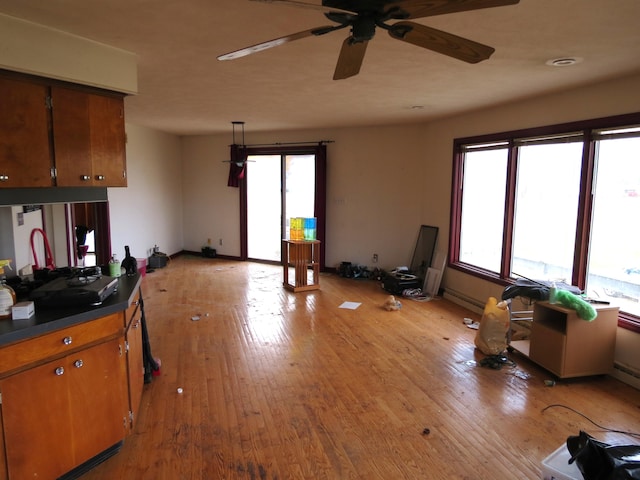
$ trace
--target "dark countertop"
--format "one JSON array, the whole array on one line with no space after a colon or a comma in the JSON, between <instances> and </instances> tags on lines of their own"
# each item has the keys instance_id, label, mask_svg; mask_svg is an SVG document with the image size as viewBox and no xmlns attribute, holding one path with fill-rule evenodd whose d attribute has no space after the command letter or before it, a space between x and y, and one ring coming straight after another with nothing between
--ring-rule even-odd
<instances>
[{"instance_id":1,"label":"dark countertop","mask_svg":"<svg viewBox=\"0 0 640 480\"><path fill-rule=\"evenodd\" d=\"M0 320L0 347L14 342L31 338L77 324L92 320L114 313L126 310L130 305L135 294L138 290L141 282L140 274L119 277L117 290L98 306L69 307L63 308L58 307L52 308L36 307L36 314L28 319L21 319L17 320L7 319Z\"/></svg>"}]
</instances>

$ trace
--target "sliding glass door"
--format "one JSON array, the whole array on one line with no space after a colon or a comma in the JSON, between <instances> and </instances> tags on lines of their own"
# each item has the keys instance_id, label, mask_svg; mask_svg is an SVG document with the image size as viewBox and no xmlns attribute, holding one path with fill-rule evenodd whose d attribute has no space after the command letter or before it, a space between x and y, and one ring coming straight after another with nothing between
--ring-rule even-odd
<instances>
[{"instance_id":1,"label":"sliding glass door","mask_svg":"<svg viewBox=\"0 0 640 480\"><path fill-rule=\"evenodd\" d=\"M281 240L286 237L289 226L289 219L293 217L315 217L316 154L282 154L249 155L246 167L246 230L247 258L254 260L281 262Z\"/></svg>"}]
</instances>

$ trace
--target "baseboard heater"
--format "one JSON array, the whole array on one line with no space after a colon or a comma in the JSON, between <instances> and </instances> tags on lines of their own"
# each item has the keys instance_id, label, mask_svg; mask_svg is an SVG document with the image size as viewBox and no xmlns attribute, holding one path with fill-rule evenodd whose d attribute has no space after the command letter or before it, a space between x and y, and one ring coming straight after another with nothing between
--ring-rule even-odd
<instances>
[{"instance_id":1,"label":"baseboard heater","mask_svg":"<svg viewBox=\"0 0 640 480\"><path fill-rule=\"evenodd\" d=\"M446 288L442 297L472 311L475 313L482 314L484 310L485 303L473 298L466 295L453 289Z\"/></svg>"},{"instance_id":2,"label":"baseboard heater","mask_svg":"<svg viewBox=\"0 0 640 480\"><path fill-rule=\"evenodd\" d=\"M640 390L640 371L629 366L616 362L614 365L613 371L611 375L624 383L628 384L633 387Z\"/></svg>"}]
</instances>

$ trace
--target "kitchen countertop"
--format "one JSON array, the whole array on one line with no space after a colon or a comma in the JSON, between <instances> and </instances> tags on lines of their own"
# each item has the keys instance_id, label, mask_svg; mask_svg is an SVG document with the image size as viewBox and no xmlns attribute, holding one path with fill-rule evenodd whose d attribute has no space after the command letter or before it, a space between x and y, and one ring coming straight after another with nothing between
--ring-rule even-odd
<instances>
[{"instance_id":1,"label":"kitchen countertop","mask_svg":"<svg viewBox=\"0 0 640 480\"><path fill-rule=\"evenodd\" d=\"M16 320L8 319L0 320L0 347L14 342L31 338L77 324L96 319L107 315L125 310L129 307L135 294L138 290L141 282L141 277L139 273L132 276L119 276L117 290L98 306L52 307L45 308L36 306L36 313L28 319L20 319Z\"/></svg>"}]
</instances>

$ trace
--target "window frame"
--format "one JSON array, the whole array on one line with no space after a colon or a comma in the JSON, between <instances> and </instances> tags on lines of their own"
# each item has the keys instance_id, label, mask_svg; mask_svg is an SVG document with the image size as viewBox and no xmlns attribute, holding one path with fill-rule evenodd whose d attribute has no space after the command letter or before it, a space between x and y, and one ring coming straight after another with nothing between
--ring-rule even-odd
<instances>
[{"instance_id":1,"label":"window frame","mask_svg":"<svg viewBox=\"0 0 640 480\"><path fill-rule=\"evenodd\" d=\"M516 279L509 274L512 253L515 205L515 191L517 183L517 160L518 146L532 139L538 139L564 137L581 137L584 143L576 231L576 246L574 251L572 284L585 289L587 275L588 251L592 210L592 192L595 169L596 144L601 130L621 128L634 125L640 125L640 112L621 115L504 132L470 137L455 138L453 142L453 159L448 267L491 282L503 286L514 283ZM464 173L463 169L465 153L470 146L499 144L508 149L506 197L500 273L494 272L460 261L460 234L462 223L462 193ZM640 333L640 316L620 311L618 326Z\"/></svg>"}]
</instances>

